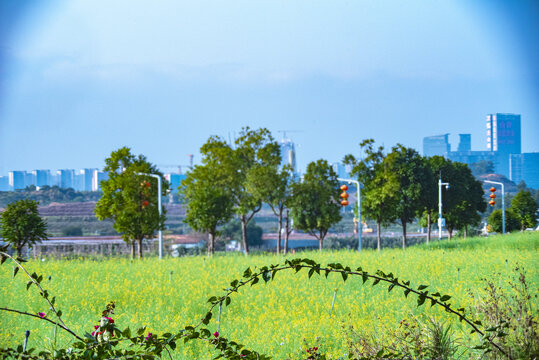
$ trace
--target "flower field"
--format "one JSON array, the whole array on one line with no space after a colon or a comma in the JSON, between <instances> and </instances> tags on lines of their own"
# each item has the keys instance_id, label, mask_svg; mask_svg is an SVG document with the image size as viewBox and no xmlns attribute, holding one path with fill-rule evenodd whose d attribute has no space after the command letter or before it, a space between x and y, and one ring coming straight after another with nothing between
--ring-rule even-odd
<instances>
[{"instance_id":1,"label":"flower field","mask_svg":"<svg viewBox=\"0 0 539 360\"><path fill-rule=\"evenodd\" d=\"M337 359L348 352L349 325L366 333L379 334L390 328L396 328L401 320L416 316L450 320L464 342L476 340L463 325L451 317L440 308L427 306L417 307L417 299L413 296L404 297L401 290L387 291L387 286L371 286L371 282L362 285L361 278L351 277L344 283L340 275L330 274L328 278L315 275L308 280L307 271L277 273L274 281L240 289L228 307L223 306L220 325L216 322L219 315L215 312L208 328L224 336L277 359L298 358L304 355L306 347L304 340L311 346L316 346L330 358ZM32 260L26 264L26 268L44 276L42 286L55 296L57 306L63 313L63 321L78 334L91 333L105 305L112 300L116 301L115 322L120 328L146 326L150 333L176 332L188 325L196 325L209 308L207 301L210 296L221 295L231 281L240 278L247 267L284 263L284 256L266 255L245 257L237 253L225 256L170 258L160 261L152 257L139 261L115 258L100 260ZM323 264L338 262L353 269L359 266L372 273L378 269L393 273L401 279L411 280L413 286L428 284L432 290L451 295L455 307L472 305L468 292L480 293L485 277L506 288L517 264L527 271L531 294L537 294L539 287L539 234L530 232L501 236L437 242L404 250L364 251L306 252L295 255L312 259ZM22 344L25 330L31 330L29 346L41 348L65 347L71 340L70 335L59 331L55 340L54 327L44 321L0 310L0 347ZM0 306L47 316L48 308L33 286L26 292L26 280L20 274L12 280L12 268L6 263L0 269ZM209 346L201 341L180 345L172 354L175 359L208 359L216 355ZM331 316L330 311L334 294L335 302Z\"/></svg>"}]
</instances>

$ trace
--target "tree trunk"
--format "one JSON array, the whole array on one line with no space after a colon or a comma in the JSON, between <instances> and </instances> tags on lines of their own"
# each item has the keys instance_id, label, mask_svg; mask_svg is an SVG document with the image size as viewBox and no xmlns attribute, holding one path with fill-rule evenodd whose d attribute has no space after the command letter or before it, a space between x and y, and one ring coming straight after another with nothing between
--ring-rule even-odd
<instances>
[{"instance_id":1,"label":"tree trunk","mask_svg":"<svg viewBox=\"0 0 539 360\"><path fill-rule=\"evenodd\" d=\"M428 245L431 239L431 213L429 210L427 213L427 227L428 225L427 234L427 243Z\"/></svg>"},{"instance_id":2,"label":"tree trunk","mask_svg":"<svg viewBox=\"0 0 539 360\"><path fill-rule=\"evenodd\" d=\"M22 258L22 248L24 247L20 245L16 247L17 255L18 257Z\"/></svg>"},{"instance_id":3,"label":"tree trunk","mask_svg":"<svg viewBox=\"0 0 539 360\"><path fill-rule=\"evenodd\" d=\"M323 244L323 242L324 238L322 234L320 234L318 241L319 239L319 251L322 252Z\"/></svg>"},{"instance_id":4,"label":"tree trunk","mask_svg":"<svg viewBox=\"0 0 539 360\"><path fill-rule=\"evenodd\" d=\"M244 251L244 253L247 257L249 250L247 240L247 234L246 230L247 224L246 216L245 215L241 215L240 218L241 222L242 238L243 245Z\"/></svg>"},{"instance_id":5,"label":"tree trunk","mask_svg":"<svg viewBox=\"0 0 539 360\"><path fill-rule=\"evenodd\" d=\"M211 232L207 235L209 236L208 247L208 256L213 256L214 252L215 242L215 234Z\"/></svg>"},{"instance_id":6,"label":"tree trunk","mask_svg":"<svg viewBox=\"0 0 539 360\"><path fill-rule=\"evenodd\" d=\"M137 238L138 247L138 251L137 255L138 259L142 259L143 255L142 250L142 240L144 239L140 238L138 240Z\"/></svg>"},{"instance_id":7,"label":"tree trunk","mask_svg":"<svg viewBox=\"0 0 539 360\"><path fill-rule=\"evenodd\" d=\"M135 244L134 240L131 240L130 242L130 246L131 260L133 260L135 256Z\"/></svg>"},{"instance_id":8,"label":"tree trunk","mask_svg":"<svg viewBox=\"0 0 539 360\"><path fill-rule=\"evenodd\" d=\"M282 208L279 212L279 216L278 233L278 237L276 251L277 255L280 255L281 251L281 247L282 229L282 212L283 214Z\"/></svg>"},{"instance_id":9,"label":"tree trunk","mask_svg":"<svg viewBox=\"0 0 539 360\"><path fill-rule=\"evenodd\" d=\"M467 229L467 225L465 225L464 230L464 236L465 240L467 237L467 233L468 233Z\"/></svg>"},{"instance_id":10,"label":"tree trunk","mask_svg":"<svg viewBox=\"0 0 539 360\"><path fill-rule=\"evenodd\" d=\"M377 250L380 251L381 249L381 222L379 221L377 221Z\"/></svg>"},{"instance_id":11,"label":"tree trunk","mask_svg":"<svg viewBox=\"0 0 539 360\"><path fill-rule=\"evenodd\" d=\"M448 234L448 240L451 240L452 238L452 230L454 229L450 228L447 228Z\"/></svg>"},{"instance_id":12,"label":"tree trunk","mask_svg":"<svg viewBox=\"0 0 539 360\"><path fill-rule=\"evenodd\" d=\"M289 227L289 211L287 208L286 215L285 231L284 250L284 254L286 255L288 251L288 241L290 232Z\"/></svg>"},{"instance_id":13,"label":"tree trunk","mask_svg":"<svg viewBox=\"0 0 539 360\"><path fill-rule=\"evenodd\" d=\"M403 230L402 245L403 249L407 248L406 247L406 238L407 228L407 224L405 220L401 219L402 226Z\"/></svg>"},{"instance_id":14,"label":"tree trunk","mask_svg":"<svg viewBox=\"0 0 539 360\"><path fill-rule=\"evenodd\" d=\"M358 234L359 228L359 223L358 219L354 217L354 222L353 220L354 227L353 232L354 234Z\"/></svg>"}]
</instances>

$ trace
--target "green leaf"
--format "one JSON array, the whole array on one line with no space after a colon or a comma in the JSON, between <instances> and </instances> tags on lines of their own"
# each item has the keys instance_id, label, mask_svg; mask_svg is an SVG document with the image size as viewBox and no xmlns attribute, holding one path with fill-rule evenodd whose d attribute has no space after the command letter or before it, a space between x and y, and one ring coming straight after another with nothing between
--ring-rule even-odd
<instances>
[{"instance_id":1,"label":"green leaf","mask_svg":"<svg viewBox=\"0 0 539 360\"><path fill-rule=\"evenodd\" d=\"M422 295L421 294L418 298L417 303L418 308L419 306L423 305L426 299L426 296Z\"/></svg>"},{"instance_id":2,"label":"green leaf","mask_svg":"<svg viewBox=\"0 0 539 360\"><path fill-rule=\"evenodd\" d=\"M418 288L419 291L426 289L428 286L429 285L420 285Z\"/></svg>"},{"instance_id":3,"label":"green leaf","mask_svg":"<svg viewBox=\"0 0 539 360\"><path fill-rule=\"evenodd\" d=\"M314 271L314 268L311 268L308 273L308 278L311 278L314 273L315 269Z\"/></svg>"},{"instance_id":4,"label":"green leaf","mask_svg":"<svg viewBox=\"0 0 539 360\"><path fill-rule=\"evenodd\" d=\"M363 272L362 274L362 278L363 284L367 281L369 277L368 276L367 272Z\"/></svg>"},{"instance_id":5,"label":"green leaf","mask_svg":"<svg viewBox=\"0 0 539 360\"><path fill-rule=\"evenodd\" d=\"M376 278L373 283L372 286L373 286L377 285L380 281L380 279L378 278Z\"/></svg>"},{"instance_id":6,"label":"green leaf","mask_svg":"<svg viewBox=\"0 0 539 360\"><path fill-rule=\"evenodd\" d=\"M252 286L258 283L259 281L259 277L257 276L258 277L254 277L252 283L251 281L251 286Z\"/></svg>"},{"instance_id":7,"label":"green leaf","mask_svg":"<svg viewBox=\"0 0 539 360\"><path fill-rule=\"evenodd\" d=\"M442 296L440 299L442 302L445 302L449 300L450 298L451 300L451 296L447 295Z\"/></svg>"},{"instance_id":8,"label":"green leaf","mask_svg":"<svg viewBox=\"0 0 539 360\"><path fill-rule=\"evenodd\" d=\"M406 289L404 292L406 299L411 290L410 289Z\"/></svg>"},{"instance_id":9,"label":"green leaf","mask_svg":"<svg viewBox=\"0 0 539 360\"><path fill-rule=\"evenodd\" d=\"M229 297L228 296L225 300L225 305L228 306L231 302L231 298Z\"/></svg>"},{"instance_id":10,"label":"green leaf","mask_svg":"<svg viewBox=\"0 0 539 360\"><path fill-rule=\"evenodd\" d=\"M0 265L2 265L8 258L8 257L2 254L0 254Z\"/></svg>"},{"instance_id":11,"label":"green leaf","mask_svg":"<svg viewBox=\"0 0 539 360\"><path fill-rule=\"evenodd\" d=\"M19 267L18 266L14 266L13 269L13 277L14 279L17 274L19 270Z\"/></svg>"},{"instance_id":12,"label":"green leaf","mask_svg":"<svg viewBox=\"0 0 539 360\"><path fill-rule=\"evenodd\" d=\"M33 284L33 281L29 280L31 281L28 281L26 286L28 291L29 287Z\"/></svg>"},{"instance_id":13,"label":"green leaf","mask_svg":"<svg viewBox=\"0 0 539 360\"><path fill-rule=\"evenodd\" d=\"M62 316L62 311L60 310L57 311L57 316L60 317Z\"/></svg>"},{"instance_id":14,"label":"green leaf","mask_svg":"<svg viewBox=\"0 0 539 360\"><path fill-rule=\"evenodd\" d=\"M391 290L395 287L395 284L390 284L388 288L388 293L392 291Z\"/></svg>"},{"instance_id":15,"label":"green leaf","mask_svg":"<svg viewBox=\"0 0 539 360\"><path fill-rule=\"evenodd\" d=\"M346 281L348 277L348 274L345 272L341 272L341 275L343 279L343 282L347 282Z\"/></svg>"},{"instance_id":16,"label":"green leaf","mask_svg":"<svg viewBox=\"0 0 539 360\"><path fill-rule=\"evenodd\" d=\"M245 278L250 278L252 274L252 270L250 268L250 267L248 268L244 271L243 276Z\"/></svg>"}]
</instances>

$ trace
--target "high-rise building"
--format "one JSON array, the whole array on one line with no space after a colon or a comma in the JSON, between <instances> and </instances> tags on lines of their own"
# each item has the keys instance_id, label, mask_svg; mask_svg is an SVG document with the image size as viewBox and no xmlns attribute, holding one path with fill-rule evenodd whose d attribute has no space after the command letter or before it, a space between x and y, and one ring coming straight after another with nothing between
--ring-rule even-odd
<instances>
[{"instance_id":1,"label":"high-rise building","mask_svg":"<svg viewBox=\"0 0 539 360\"><path fill-rule=\"evenodd\" d=\"M36 180L35 186L43 186L50 185L50 171L48 170L35 170L32 172Z\"/></svg>"},{"instance_id":2,"label":"high-rise building","mask_svg":"<svg viewBox=\"0 0 539 360\"><path fill-rule=\"evenodd\" d=\"M459 134L459 142L458 146L457 151L461 152L464 151L471 151L471 134Z\"/></svg>"},{"instance_id":3,"label":"high-rise building","mask_svg":"<svg viewBox=\"0 0 539 360\"><path fill-rule=\"evenodd\" d=\"M25 186L26 171L12 171L8 173L9 181L9 186L10 190L15 190L24 189L26 185Z\"/></svg>"},{"instance_id":4,"label":"high-rise building","mask_svg":"<svg viewBox=\"0 0 539 360\"><path fill-rule=\"evenodd\" d=\"M521 116L517 114L496 113L487 115L486 121L487 139L487 150L496 153L495 172L503 175L509 178L509 156L512 154L521 154Z\"/></svg>"},{"instance_id":5,"label":"high-rise building","mask_svg":"<svg viewBox=\"0 0 539 360\"><path fill-rule=\"evenodd\" d=\"M437 155L444 156L451 151L451 147L448 138L449 134L442 134L444 135L431 136L423 138L423 155L428 157Z\"/></svg>"},{"instance_id":6,"label":"high-rise building","mask_svg":"<svg viewBox=\"0 0 539 360\"><path fill-rule=\"evenodd\" d=\"M7 176L0 176L0 191L8 191L10 190L9 183L9 177Z\"/></svg>"},{"instance_id":7,"label":"high-rise building","mask_svg":"<svg viewBox=\"0 0 539 360\"><path fill-rule=\"evenodd\" d=\"M186 175L182 174L169 173L164 175L165 179L169 182L170 186L170 191L173 193L177 193L182 180L186 178Z\"/></svg>"},{"instance_id":8,"label":"high-rise building","mask_svg":"<svg viewBox=\"0 0 539 360\"><path fill-rule=\"evenodd\" d=\"M74 170L72 169L62 169L57 171L57 172L59 179L59 187L62 188L73 188L74 182Z\"/></svg>"},{"instance_id":9,"label":"high-rise building","mask_svg":"<svg viewBox=\"0 0 539 360\"><path fill-rule=\"evenodd\" d=\"M518 114L507 114L497 113L487 115L486 127L487 131L487 150L508 154L521 154L521 116Z\"/></svg>"},{"instance_id":10,"label":"high-rise building","mask_svg":"<svg viewBox=\"0 0 539 360\"><path fill-rule=\"evenodd\" d=\"M100 186L101 181L109 179L108 178L108 174L107 172L103 172L96 169L93 170L92 183L92 191L99 191L101 188L101 184Z\"/></svg>"},{"instance_id":11,"label":"high-rise building","mask_svg":"<svg viewBox=\"0 0 539 360\"><path fill-rule=\"evenodd\" d=\"M280 147L281 155L281 163L284 165L289 165L292 169L293 173L296 174L297 172L296 163L296 159L295 144L289 139L281 139Z\"/></svg>"},{"instance_id":12,"label":"high-rise building","mask_svg":"<svg viewBox=\"0 0 539 360\"><path fill-rule=\"evenodd\" d=\"M510 156L510 179L517 184L524 180L527 186L535 189L539 189L539 152L533 152L535 153L512 154Z\"/></svg>"},{"instance_id":13,"label":"high-rise building","mask_svg":"<svg viewBox=\"0 0 539 360\"><path fill-rule=\"evenodd\" d=\"M94 169L84 168L85 169L81 169L79 173L80 177L80 181L79 188L80 186L80 191L92 191L93 183L93 179L95 172L98 169Z\"/></svg>"}]
</instances>

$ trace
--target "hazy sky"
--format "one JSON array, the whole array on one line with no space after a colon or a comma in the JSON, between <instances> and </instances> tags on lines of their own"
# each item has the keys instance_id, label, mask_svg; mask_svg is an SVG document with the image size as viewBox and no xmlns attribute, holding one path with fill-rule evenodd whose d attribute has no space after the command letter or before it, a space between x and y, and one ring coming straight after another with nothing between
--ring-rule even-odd
<instances>
[{"instance_id":1,"label":"hazy sky","mask_svg":"<svg viewBox=\"0 0 539 360\"><path fill-rule=\"evenodd\" d=\"M1 0L0 5L0 176L11 170L101 167L112 150L125 145L160 165L186 164L191 152L199 162L199 148L211 134L230 138L244 126L269 128L278 140L283 129L299 145L297 157L300 167L320 157L336 163L347 153L358 153L360 140L371 137L388 148L399 142L422 151L422 137L452 132L452 146L457 149L457 133L472 133L472 150L486 150L485 114L497 112L509 112L522 114L522 147L525 152L539 151L539 6L537 1L402 0L269 0L191 1L169 0L83 0L57 1Z\"/></svg>"}]
</instances>

